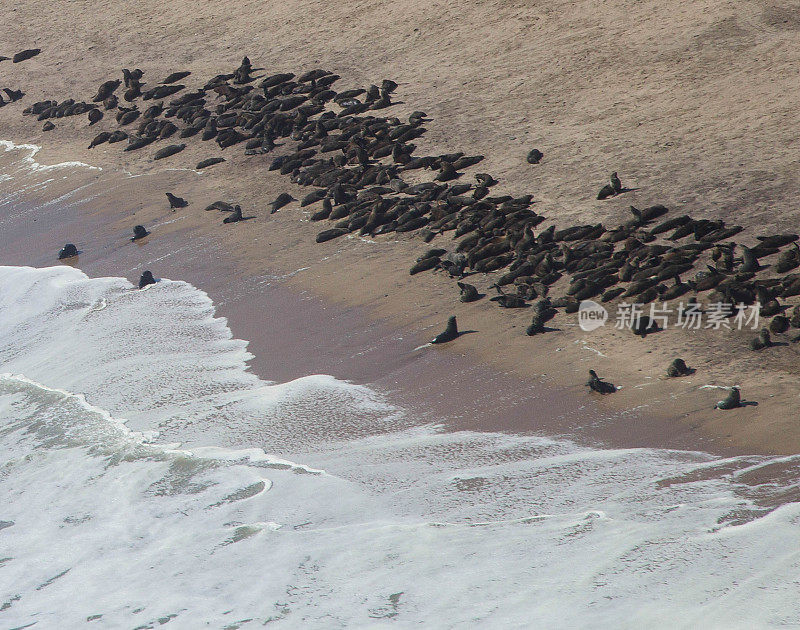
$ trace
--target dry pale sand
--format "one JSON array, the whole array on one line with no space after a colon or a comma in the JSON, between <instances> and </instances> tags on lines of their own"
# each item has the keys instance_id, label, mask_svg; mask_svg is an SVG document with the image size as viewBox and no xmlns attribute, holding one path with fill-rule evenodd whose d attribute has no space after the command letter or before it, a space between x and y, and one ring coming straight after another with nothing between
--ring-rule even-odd
<instances>
[{"instance_id":1,"label":"dry pale sand","mask_svg":"<svg viewBox=\"0 0 800 630\"><path fill-rule=\"evenodd\" d=\"M418 143L420 154L457 150L485 155L487 160L467 172L487 171L500 178L503 191L535 194L535 211L559 222L625 221L628 205L662 204L694 215L727 220L753 228L743 242L764 231L796 230L798 128L796 74L800 53L798 4L637 2L619 0L605 3L417 2L284 3L228 2L189 3L29 2L7 6L0 32L5 54L37 45L43 54L23 64L0 64L0 84L25 89L24 101L0 109L0 137L44 145L39 161L77 160L139 174L166 168L189 168L220 150L197 141L169 161L153 164L145 152L121 153L120 146L85 150L93 134L112 125L106 119L89 130L83 117L58 120L54 131L42 135L40 123L20 115L23 105L45 98L91 98L99 82L118 75L121 67L141 67L153 83L175 69L191 69L190 88L236 66L244 54L268 71L300 71L320 66L343 76L337 88L360 87L391 77L400 84L393 113L402 115L421 108L434 119ZM162 200L163 190L139 189L95 217L125 235L133 222L149 224L180 218L160 228L160 233L212 234L241 277L308 268L285 279L291 286L429 338L449 315L455 312L463 328L478 330L442 352L467 355L524 380L545 379L582 397L586 371L591 366L623 387L618 394L598 402L612 410L634 408L698 436L697 444L783 454L800 450L798 354L790 345L757 354L745 350L746 337L735 333L667 331L644 340L610 328L581 335L568 315L555 320L561 331L532 339L522 335L530 313L499 310L492 303L459 304L454 282L432 272L409 278L408 266L427 246L416 238L348 239L317 245L312 240L319 226L300 221L308 214L295 204L270 217L264 205L282 191L303 192L266 168L271 156L244 158L240 148L223 152L228 161L200 175L182 170L169 172L166 182L194 203L170 217ZM223 229L218 215L200 210L216 197L238 201L258 218ZM728 414L710 410L719 393L700 386L741 384L744 397L759 403ZM633 191L600 203L593 196L613 169ZM697 374L677 381L661 377L674 356L683 356ZM546 154L540 166L527 165L524 156L534 145Z\"/></svg>"}]
</instances>

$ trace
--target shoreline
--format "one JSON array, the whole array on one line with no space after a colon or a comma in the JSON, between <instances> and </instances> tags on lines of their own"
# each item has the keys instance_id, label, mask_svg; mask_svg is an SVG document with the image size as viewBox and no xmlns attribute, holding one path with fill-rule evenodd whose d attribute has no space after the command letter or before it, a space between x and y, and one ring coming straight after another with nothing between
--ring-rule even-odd
<instances>
[{"instance_id":1,"label":"shoreline","mask_svg":"<svg viewBox=\"0 0 800 630\"><path fill-rule=\"evenodd\" d=\"M485 356L492 345L467 345L480 334L466 335L453 347L417 349L432 335L443 310L435 308L438 297L428 294L451 283L432 275L428 280L444 286L427 288L401 277L389 277L394 290L407 291L414 318L402 302L384 298L361 304L346 292L339 292L338 299L327 290L326 264L335 266L333 287L352 273L365 274L367 268L357 263L349 250L328 253L304 268L295 266L301 261L272 252L270 274L256 273L251 263L236 256L225 233L208 229L206 217L190 206L183 214L161 210L158 219L146 199L141 203L159 232L138 243L130 243L122 231L126 218L108 208L138 190L157 198L167 181L184 176L179 172L163 172L134 177L109 170L72 173L61 185L71 189L75 178L89 181L81 186L94 199L64 207L48 203L35 230L23 220L4 220L5 233L17 249L6 247L0 257L0 264L54 265L54 246L80 230L83 250L76 265L91 276L124 275L134 283L143 268L153 268L158 276L187 281L208 293L217 305L217 316L225 317L234 336L248 341L248 350L255 356L248 364L259 377L281 383L311 373L327 373L337 378L375 387L412 413L429 414L428 421L446 419L449 430L492 431L566 437L581 444L619 448L663 448L704 452L724 456L753 454L752 450L727 444L653 411L652 407L619 408L587 394L582 383L564 384L562 373L551 369L526 373ZM270 226L282 232L268 237L282 243L283 230L294 231L294 217ZM395 244L357 242L357 248L381 247L380 256L392 254ZM583 361L591 360L591 351L564 347L564 353L585 354ZM464 321L486 321L487 314L464 317ZM626 400L637 399L637 392L629 392ZM56 186L48 196L61 197ZM359 271L341 265L349 260ZM23 208L21 218L30 217L30 211ZM382 285L368 285L372 294ZM316 245L308 242L304 254ZM507 331L492 331L495 337Z\"/></svg>"}]
</instances>

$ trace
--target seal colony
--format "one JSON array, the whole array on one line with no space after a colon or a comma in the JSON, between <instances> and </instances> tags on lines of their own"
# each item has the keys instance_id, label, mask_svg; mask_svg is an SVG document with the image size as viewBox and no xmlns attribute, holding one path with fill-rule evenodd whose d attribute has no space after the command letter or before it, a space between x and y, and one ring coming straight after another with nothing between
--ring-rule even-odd
<instances>
[{"instance_id":1,"label":"seal colony","mask_svg":"<svg viewBox=\"0 0 800 630\"><path fill-rule=\"evenodd\" d=\"M226 161L216 153L238 145L246 155L275 155L263 166L290 178L293 183L313 188L298 204L309 209L311 221L330 223L315 238L321 244L351 234L373 239L392 233L407 233L426 242L447 241L447 247L433 247L410 267L410 274L441 271L458 282L452 298L467 302L484 298L476 286L462 282L467 276L486 276L497 295L489 299L503 308L525 308L538 299L528 337L559 330L543 325L561 312L575 314L582 300L597 299L603 303L661 303L692 293L692 299L728 306L732 317L738 304L760 304L760 316L774 318L768 329L779 335L800 326L800 317L785 318L786 300L800 294L798 234L759 235L753 247L733 240L744 228L723 221L687 215L671 216L667 206L630 207L630 215L612 226L596 224L558 226L533 210L533 194L515 196L495 191L499 181L489 173L477 173L467 182L464 171L481 163L483 156L455 152L437 155L417 155L415 140L426 133L427 114L415 110L404 118L378 114L391 105L398 84L385 78L380 85L337 91L338 75L318 68L298 75L291 72L259 75L247 56L233 72L217 75L194 90L181 83L192 73L178 69L158 83L148 84L142 69L123 69L122 77L105 80L86 100L39 101L22 112L53 128L53 120L88 113L87 126L111 123L118 129L101 131L90 140L89 147L119 143L124 151L141 151L175 136L183 141L153 149L151 159L177 161L188 142L207 143L212 150L195 168L202 169ZM627 193L616 171L596 194L596 183L587 188L587 197L609 198ZM238 223L246 219L239 204L221 203L216 209L231 213L224 223ZM646 340L661 329L645 316L632 331ZM262 215L274 214L297 200L282 192ZM750 345L754 350L776 352L783 344L772 344L767 333ZM538 166L545 153L533 148L523 160ZM135 226L134 240L150 234L144 226ZM674 366L669 376L685 375L681 366ZM773 265L761 261L776 255Z\"/></svg>"}]
</instances>

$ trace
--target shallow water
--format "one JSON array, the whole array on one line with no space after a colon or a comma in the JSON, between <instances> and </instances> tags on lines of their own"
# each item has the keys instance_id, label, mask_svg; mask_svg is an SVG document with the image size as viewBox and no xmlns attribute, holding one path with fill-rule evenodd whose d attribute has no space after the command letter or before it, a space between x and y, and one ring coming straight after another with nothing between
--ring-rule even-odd
<instances>
[{"instance_id":1,"label":"shallow water","mask_svg":"<svg viewBox=\"0 0 800 630\"><path fill-rule=\"evenodd\" d=\"M248 370L247 342L235 339L206 293L184 282L164 279L140 292L123 278L89 278L76 268L0 267L0 497L0 626L33 627L183 628L296 627L606 627L723 628L800 627L798 458L737 457L725 459L698 452L591 448L557 437L446 431L445 421L400 408L379 391L323 375L311 375L282 384L263 381Z\"/></svg>"}]
</instances>

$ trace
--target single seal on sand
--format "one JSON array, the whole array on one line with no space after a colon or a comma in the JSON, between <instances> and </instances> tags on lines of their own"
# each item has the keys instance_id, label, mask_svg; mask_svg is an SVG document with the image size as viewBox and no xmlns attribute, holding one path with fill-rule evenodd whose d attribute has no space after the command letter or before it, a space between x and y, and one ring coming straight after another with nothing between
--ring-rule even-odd
<instances>
[{"instance_id":1,"label":"single seal on sand","mask_svg":"<svg viewBox=\"0 0 800 630\"><path fill-rule=\"evenodd\" d=\"M527 155L526 160L529 164L535 165L540 163L540 162L543 157L543 153L537 149L533 148Z\"/></svg>"},{"instance_id":2,"label":"single seal on sand","mask_svg":"<svg viewBox=\"0 0 800 630\"><path fill-rule=\"evenodd\" d=\"M674 378L683 376L691 374L694 371L690 368L688 368L685 362L682 358L675 358L667 369L667 376Z\"/></svg>"},{"instance_id":3,"label":"single seal on sand","mask_svg":"<svg viewBox=\"0 0 800 630\"><path fill-rule=\"evenodd\" d=\"M586 385L593 391L603 394L615 393L617 390L616 386L599 378L598 374L593 370L589 370L590 378Z\"/></svg>"},{"instance_id":4,"label":"single seal on sand","mask_svg":"<svg viewBox=\"0 0 800 630\"><path fill-rule=\"evenodd\" d=\"M172 209L181 208L188 206L188 202L184 199L176 196L170 192L166 192L165 194L167 198Z\"/></svg>"},{"instance_id":5,"label":"single seal on sand","mask_svg":"<svg viewBox=\"0 0 800 630\"><path fill-rule=\"evenodd\" d=\"M12 61L14 63L18 63L29 59L37 55L41 52L41 49L35 48L37 49L27 49L17 53L13 56Z\"/></svg>"},{"instance_id":6,"label":"single seal on sand","mask_svg":"<svg viewBox=\"0 0 800 630\"><path fill-rule=\"evenodd\" d=\"M134 235L130 240L137 240L146 237L151 233L146 230L144 226L140 225L136 225L133 230Z\"/></svg>"},{"instance_id":7,"label":"single seal on sand","mask_svg":"<svg viewBox=\"0 0 800 630\"><path fill-rule=\"evenodd\" d=\"M431 342L433 344L437 344L449 342L457 338L459 335L456 318L455 316L450 316L445 330L434 338Z\"/></svg>"},{"instance_id":8,"label":"single seal on sand","mask_svg":"<svg viewBox=\"0 0 800 630\"><path fill-rule=\"evenodd\" d=\"M738 387L733 386L730 390L726 398L717 402L715 406L716 409L727 410L733 409L741 406L740 392Z\"/></svg>"}]
</instances>

